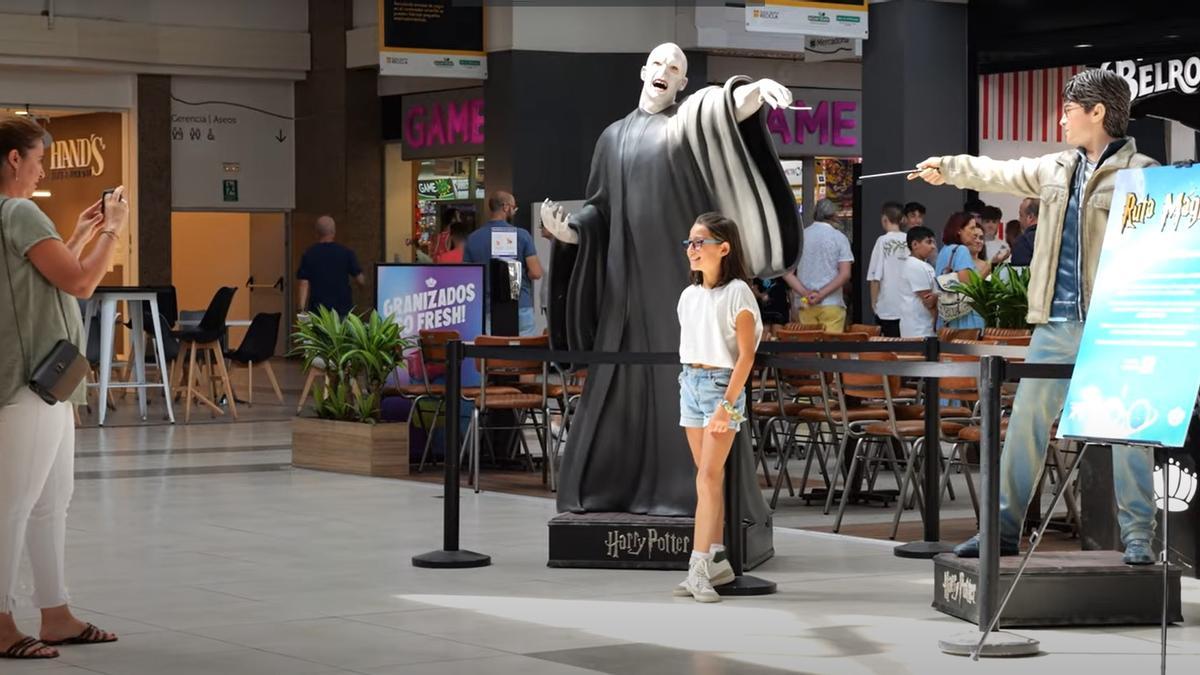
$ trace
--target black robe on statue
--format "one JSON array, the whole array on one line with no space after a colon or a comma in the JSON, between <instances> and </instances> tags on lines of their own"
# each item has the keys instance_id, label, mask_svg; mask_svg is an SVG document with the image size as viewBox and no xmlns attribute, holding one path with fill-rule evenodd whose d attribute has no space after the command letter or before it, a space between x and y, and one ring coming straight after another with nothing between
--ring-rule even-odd
<instances>
[{"instance_id":1,"label":"black robe on statue","mask_svg":"<svg viewBox=\"0 0 1200 675\"><path fill-rule=\"evenodd\" d=\"M680 343L676 303L688 280L689 269L682 244L699 213L717 210L737 221L753 276L766 278L780 275L799 260L801 236L792 195L760 113L739 124L734 118L733 87L749 80L733 78L722 87L707 87L657 115L638 109L606 129L595 146L585 206L568 221L581 237L578 245L556 244L551 271L551 332L556 348L620 352L677 352ZM668 516L691 516L695 508L695 471L685 435L679 424L679 366L591 366L581 403L572 419L559 479L558 506L561 512L619 512ZM750 452L742 452L750 498L748 516L766 517ZM742 433L737 442L748 444L748 434Z\"/></svg>"}]
</instances>

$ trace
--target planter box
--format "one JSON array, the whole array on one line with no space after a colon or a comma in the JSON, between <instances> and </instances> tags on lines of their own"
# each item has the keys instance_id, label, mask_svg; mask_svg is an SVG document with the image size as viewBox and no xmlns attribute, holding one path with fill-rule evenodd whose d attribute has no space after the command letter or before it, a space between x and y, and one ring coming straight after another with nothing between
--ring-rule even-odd
<instances>
[{"instance_id":1,"label":"planter box","mask_svg":"<svg viewBox=\"0 0 1200 675\"><path fill-rule=\"evenodd\" d=\"M302 468L379 477L401 477L409 475L409 432L405 423L388 423L370 424L335 421L304 417L298 417L293 420L293 465Z\"/></svg>"}]
</instances>

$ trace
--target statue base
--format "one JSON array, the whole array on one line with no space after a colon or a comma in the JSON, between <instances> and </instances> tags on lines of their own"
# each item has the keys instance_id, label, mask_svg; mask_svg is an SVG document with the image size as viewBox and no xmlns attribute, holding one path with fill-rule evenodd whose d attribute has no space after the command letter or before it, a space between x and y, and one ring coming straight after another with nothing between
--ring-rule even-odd
<instances>
[{"instance_id":1,"label":"statue base","mask_svg":"<svg viewBox=\"0 0 1200 675\"><path fill-rule=\"evenodd\" d=\"M1122 553L1114 551L1082 551L1078 552L1034 553L999 622L999 627L1133 625L1158 625L1162 620L1162 586L1163 570L1161 565L1131 566L1122 563ZM979 559L960 559L951 553L934 558L934 608L941 612L978 624ZM1172 566L1169 579L1168 621L1182 622L1180 568ZM998 597L1003 598L1011 586L1021 560L1019 556L1001 557Z\"/></svg>"},{"instance_id":2,"label":"statue base","mask_svg":"<svg viewBox=\"0 0 1200 675\"><path fill-rule=\"evenodd\" d=\"M672 517L600 512L596 513L561 513L548 522L550 567L604 568L670 570L686 570L692 549L693 521L692 517ZM742 539L745 553L744 570L752 570L774 556L772 524L769 517L764 523L754 523L743 520Z\"/></svg>"}]
</instances>

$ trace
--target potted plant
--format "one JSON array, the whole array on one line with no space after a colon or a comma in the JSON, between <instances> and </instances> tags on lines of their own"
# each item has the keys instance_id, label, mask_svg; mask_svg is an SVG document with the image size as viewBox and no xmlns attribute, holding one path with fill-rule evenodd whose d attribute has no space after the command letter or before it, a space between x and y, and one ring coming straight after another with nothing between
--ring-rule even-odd
<instances>
[{"instance_id":1,"label":"potted plant","mask_svg":"<svg viewBox=\"0 0 1200 675\"><path fill-rule=\"evenodd\" d=\"M984 278L974 271L969 271L969 279L965 282L961 282L952 289L967 297L969 304L983 318L988 328L1029 328L1026 319L1028 308L1028 286L1030 275L1028 268L1015 268L1006 263L995 268L992 274Z\"/></svg>"},{"instance_id":2,"label":"potted plant","mask_svg":"<svg viewBox=\"0 0 1200 675\"><path fill-rule=\"evenodd\" d=\"M344 318L325 308L320 308L297 324L293 337L296 353L302 357L305 370L316 368L323 373L324 386L315 390L313 396L315 417L297 417L293 426L293 464L298 467L375 476L403 476L409 473L408 427L404 423L380 423L381 390L396 368L404 366L402 353L415 345L414 341L401 335L401 328L396 322L373 311L365 321L353 313Z\"/></svg>"}]
</instances>

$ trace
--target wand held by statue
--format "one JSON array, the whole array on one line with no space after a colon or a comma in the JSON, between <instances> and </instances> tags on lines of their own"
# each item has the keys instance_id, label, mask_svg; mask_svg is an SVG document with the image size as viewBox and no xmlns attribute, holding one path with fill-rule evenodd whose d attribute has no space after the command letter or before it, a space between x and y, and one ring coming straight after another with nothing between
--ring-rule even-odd
<instances>
[{"instance_id":1,"label":"wand held by statue","mask_svg":"<svg viewBox=\"0 0 1200 675\"><path fill-rule=\"evenodd\" d=\"M856 182L860 186L865 179L869 179L892 176L903 175L910 175L916 173L920 173L926 170L939 170L937 169L925 169L914 168L905 170L865 175L861 175Z\"/></svg>"}]
</instances>

